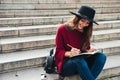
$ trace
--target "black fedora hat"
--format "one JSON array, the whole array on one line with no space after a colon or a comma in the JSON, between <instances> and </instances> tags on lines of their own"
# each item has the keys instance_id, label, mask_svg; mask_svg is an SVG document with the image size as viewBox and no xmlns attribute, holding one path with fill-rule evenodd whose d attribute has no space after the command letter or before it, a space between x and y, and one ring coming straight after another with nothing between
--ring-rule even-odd
<instances>
[{"instance_id":1,"label":"black fedora hat","mask_svg":"<svg viewBox=\"0 0 120 80\"><path fill-rule=\"evenodd\" d=\"M94 21L95 11L93 8L86 6L81 6L79 10L77 11L79 12L74 13L76 12L69 12L72 14L78 16L76 17L84 18L90 21L91 22L92 22L98 25L98 23Z\"/></svg>"}]
</instances>

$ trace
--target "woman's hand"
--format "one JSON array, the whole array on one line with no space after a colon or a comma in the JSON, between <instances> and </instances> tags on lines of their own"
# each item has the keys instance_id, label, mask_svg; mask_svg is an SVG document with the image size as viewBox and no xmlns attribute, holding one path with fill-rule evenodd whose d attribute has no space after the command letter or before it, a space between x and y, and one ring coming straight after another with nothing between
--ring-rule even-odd
<instances>
[{"instance_id":1,"label":"woman's hand","mask_svg":"<svg viewBox=\"0 0 120 80\"><path fill-rule=\"evenodd\" d=\"M72 57L79 54L80 52L80 50L76 48L72 48L71 51L67 51L65 54L66 57Z\"/></svg>"},{"instance_id":2,"label":"woman's hand","mask_svg":"<svg viewBox=\"0 0 120 80\"><path fill-rule=\"evenodd\" d=\"M79 54L80 53L80 49L74 48L71 49L71 54L74 56Z\"/></svg>"}]
</instances>

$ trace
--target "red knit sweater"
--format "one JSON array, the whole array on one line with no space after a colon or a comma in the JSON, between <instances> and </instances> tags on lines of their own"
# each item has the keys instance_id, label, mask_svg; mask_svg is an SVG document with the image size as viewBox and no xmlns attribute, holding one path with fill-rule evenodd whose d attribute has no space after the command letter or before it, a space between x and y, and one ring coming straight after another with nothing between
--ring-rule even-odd
<instances>
[{"instance_id":1,"label":"red knit sweater","mask_svg":"<svg viewBox=\"0 0 120 80\"><path fill-rule=\"evenodd\" d=\"M55 61L58 71L58 73L62 73L61 72L62 65L66 59L69 59L64 56L64 55L66 51L70 51L71 48L66 45L69 44L74 47L78 49L81 49L82 45L81 42L82 44L82 36L83 38L82 33L75 29L76 30L71 30L65 29L67 28L63 25L61 25L60 27L59 25L56 35L56 48L55 57ZM90 46L87 47L90 48Z\"/></svg>"}]
</instances>

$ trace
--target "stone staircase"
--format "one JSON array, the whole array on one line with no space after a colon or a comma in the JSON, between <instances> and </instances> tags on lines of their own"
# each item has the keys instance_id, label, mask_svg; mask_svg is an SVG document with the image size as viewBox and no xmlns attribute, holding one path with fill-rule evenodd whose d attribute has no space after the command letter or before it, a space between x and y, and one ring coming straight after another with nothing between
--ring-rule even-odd
<instances>
[{"instance_id":1,"label":"stone staircase","mask_svg":"<svg viewBox=\"0 0 120 80\"><path fill-rule=\"evenodd\" d=\"M94 30L93 35L91 40L92 42L91 46L92 45L104 51L108 57L107 62L102 73L101 74L98 79L102 79L112 77L118 77L119 79L120 71L120 61L119 63L120 57L120 0L96 0L98 1L92 0L41 0L1 0L0 3L0 80L8 80L12 76L7 77L7 75L15 74L16 76L16 71L20 76L20 74L25 77L17 77L17 79L24 80L35 80L35 79L40 80L40 74L45 74L43 67L42 67L45 61L47 55L49 55L49 51L50 49L55 47L55 36L56 30L59 24L63 23L73 17L74 16L69 13L69 11L75 11L82 5L88 5L94 8L97 12L95 19L100 25L96 26L95 24L94 26ZM47 80L54 80L59 77L56 75L48 74L46 75L50 78ZM16 80L15 76L10 80ZM31 78L32 76L33 75L37 78ZM36 76L35 73L39 73ZM30 74L29 71L32 73L34 74ZM29 75L29 79L28 79L28 75Z\"/></svg>"}]
</instances>

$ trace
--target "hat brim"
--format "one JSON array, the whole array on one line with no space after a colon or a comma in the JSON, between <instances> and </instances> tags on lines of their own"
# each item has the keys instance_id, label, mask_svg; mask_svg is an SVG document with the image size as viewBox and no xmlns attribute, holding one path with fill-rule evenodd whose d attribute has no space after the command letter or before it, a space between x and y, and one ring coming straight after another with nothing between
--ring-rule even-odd
<instances>
[{"instance_id":1,"label":"hat brim","mask_svg":"<svg viewBox=\"0 0 120 80\"><path fill-rule=\"evenodd\" d=\"M86 19L91 22L96 24L99 25L98 23L90 19L86 16L79 13L75 13L70 11L71 14L76 15L76 16L81 18L81 17Z\"/></svg>"}]
</instances>

